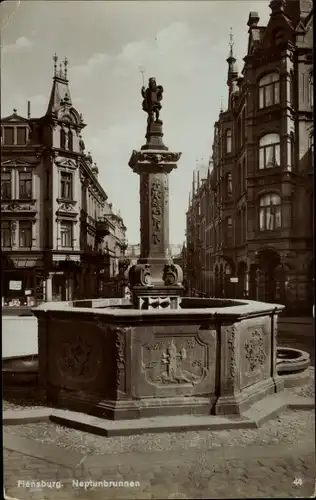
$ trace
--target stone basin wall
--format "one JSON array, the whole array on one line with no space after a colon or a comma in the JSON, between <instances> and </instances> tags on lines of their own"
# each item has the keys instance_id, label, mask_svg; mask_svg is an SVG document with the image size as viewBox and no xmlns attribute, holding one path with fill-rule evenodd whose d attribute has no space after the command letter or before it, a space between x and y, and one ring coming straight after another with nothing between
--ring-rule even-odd
<instances>
[{"instance_id":1,"label":"stone basin wall","mask_svg":"<svg viewBox=\"0 0 316 500\"><path fill-rule=\"evenodd\" d=\"M112 419L124 419L163 415L190 414L238 414L248 408L253 402L283 388L282 383L276 372L276 351L277 317L283 306L249 301L223 301L219 299L198 299L198 303L186 298L180 310L132 310L127 299L101 299L71 303L44 303L32 311L38 319L39 363L39 381L47 399L53 405Z\"/></svg>"}]
</instances>

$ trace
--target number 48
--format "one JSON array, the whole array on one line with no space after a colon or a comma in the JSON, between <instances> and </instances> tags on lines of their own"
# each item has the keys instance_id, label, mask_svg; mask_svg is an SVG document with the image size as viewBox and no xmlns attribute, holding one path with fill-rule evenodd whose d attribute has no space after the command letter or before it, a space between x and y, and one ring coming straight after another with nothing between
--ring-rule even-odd
<instances>
[{"instance_id":1,"label":"number 48","mask_svg":"<svg viewBox=\"0 0 316 500\"><path fill-rule=\"evenodd\" d=\"M294 485L296 486L300 486L304 483L303 482L301 478L295 478L293 482Z\"/></svg>"}]
</instances>

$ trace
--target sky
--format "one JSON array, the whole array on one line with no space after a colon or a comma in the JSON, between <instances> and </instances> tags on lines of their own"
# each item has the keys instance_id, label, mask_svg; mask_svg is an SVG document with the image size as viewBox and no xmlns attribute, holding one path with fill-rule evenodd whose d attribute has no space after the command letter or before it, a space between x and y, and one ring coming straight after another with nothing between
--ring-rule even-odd
<instances>
[{"instance_id":1,"label":"sky","mask_svg":"<svg viewBox=\"0 0 316 500\"><path fill-rule=\"evenodd\" d=\"M227 104L227 63L230 27L234 36L234 51L241 71L243 58L247 50L248 32L247 22L250 11L258 11L261 25L267 24L270 12L268 0L150 1L93 1L12 0L1 3L1 116L9 116L15 107L20 115L26 116L27 100L31 101L32 118L45 115L52 83L53 69L52 55L56 52L61 59L69 58L68 77L74 107L82 114L87 125L83 132L86 149L90 151L99 168L99 180L115 210L120 212L127 227L128 242L139 243L139 177L127 166L132 150L140 148L145 142L146 116L141 107L142 66L146 85L152 75L164 88L161 117L164 123L164 143L171 151L183 152L177 168L170 175L170 243L181 244L185 239L185 219L193 172L199 165L207 165L212 151L213 128L219 114L222 98L224 109Z\"/></svg>"}]
</instances>

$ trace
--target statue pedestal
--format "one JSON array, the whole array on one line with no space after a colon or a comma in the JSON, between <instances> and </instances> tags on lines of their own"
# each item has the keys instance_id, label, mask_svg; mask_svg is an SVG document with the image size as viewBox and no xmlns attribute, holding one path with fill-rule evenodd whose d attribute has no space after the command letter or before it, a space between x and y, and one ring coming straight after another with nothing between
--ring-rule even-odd
<instances>
[{"instance_id":1,"label":"statue pedestal","mask_svg":"<svg viewBox=\"0 0 316 500\"><path fill-rule=\"evenodd\" d=\"M136 308L165 308L178 306L180 297L183 293L182 281L183 277L181 268L173 264L169 252L169 183L168 175L176 167L182 153L168 151L162 140L162 122L153 122L148 126L146 136L147 142L141 149L132 153L129 164L133 171L140 175L140 212L141 254L137 264L130 269L130 282ZM177 301L173 297L178 297Z\"/></svg>"}]
</instances>

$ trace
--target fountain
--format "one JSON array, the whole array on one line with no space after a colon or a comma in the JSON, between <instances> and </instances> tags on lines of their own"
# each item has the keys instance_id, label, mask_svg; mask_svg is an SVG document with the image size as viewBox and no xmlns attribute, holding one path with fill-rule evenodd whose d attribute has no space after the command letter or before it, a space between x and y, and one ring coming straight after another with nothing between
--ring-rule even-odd
<instances>
[{"instance_id":1,"label":"fountain","mask_svg":"<svg viewBox=\"0 0 316 500\"><path fill-rule=\"evenodd\" d=\"M266 396L283 391L284 383L277 371L277 319L284 306L245 300L209 299L183 297L182 269L173 263L168 254L169 239L169 204L168 177L179 161L181 153L169 151L163 142L163 124L159 117L163 90L152 77L147 88L142 88L143 108L147 115L146 144L132 154L129 165L140 177L141 253L138 263L129 269L123 269L124 279L130 283L132 299L101 299L43 304L32 310L38 320L38 335L39 385L46 403L56 407L81 412L110 420L137 419L144 417L187 415L218 415L233 416L240 415Z\"/></svg>"}]
</instances>

